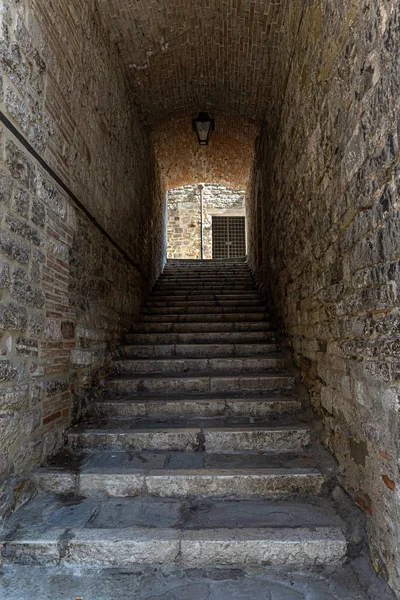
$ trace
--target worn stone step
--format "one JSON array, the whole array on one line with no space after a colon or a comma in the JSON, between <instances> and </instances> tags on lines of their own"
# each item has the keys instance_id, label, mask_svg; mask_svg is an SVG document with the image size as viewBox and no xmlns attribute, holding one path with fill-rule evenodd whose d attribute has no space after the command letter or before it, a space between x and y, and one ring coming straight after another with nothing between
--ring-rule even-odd
<instances>
[{"instance_id":1,"label":"worn stone step","mask_svg":"<svg viewBox=\"0 0 400 600\"><path fill-rule=\"evenodd\" d=\"M250 270L247 266L242 266L241 268L235 267L228 267L224 268L216 267L204 269L200 268L192 267L188 269L183 268L179 269L164 269L160 277L166 277L170 276L174 277L179 276L185 276L189 277L198 276L216 275L227 276L231 275L254 276Z\"/></svg>"},{"instance_id":2,"label":"worn stone step","mask_svg":"<svg viewBox=\"0 0 400 600\"><path fill-rule=\"evenodd\" d=\"M136 344L126 345L119 347L119 353L125 358L130 358L155 357L159 358L164 357L172 358L177 357L216 357L220 356L229 357L253 357L256 355L268 354L278 352L279 346L275 343L243 343L231 344L227 343L215 344L201 344L180 343L176 344Z\"/></svg>"},{"instance_id":3,"label":"worn stone step","mask_svg":"<svg viewBox=\"0 0 400 600\"><path fill-rule=\"evenodd\" d=\"M294 383L293 377L289 374L284 372L243 374L238 376L215 372L211 375L198 374L167 376L161 375L143 376L118 376L106 380L105 385L110 390L131 392L172 394L181 393L211 393L242 392L261 392L283 390L288 390L292 388Z\"/></svg>"},{"instance_id":4,"label":"worn stone step","mask_svg":"<svg viewBox=\"0 0 400 600\"><path fill-rule=\"evenodd\" d=\"M265 307L261 302L257 305L252 306L246 305L224 306L220 305L212 306L180 306L176 307L170 306L166 307L150 306L143 310L143 314L148 315L179 315L188 314L201 315L247 313L260 313L264 315L266 311Z\"/></svg>"},{"instance_id":5,"label":"worn stone step","mask_svg":"<svg viewBox=\"0 0 400 600\"><path fill-rule=\"evenodd\" d=\"M77 570L68 566L41 566L35 568L19 564L7 564L2 567L2 576L0 582L0 592L6 600L32 600L32 588L36 593L36 598L54 600L45 594L56 589L58 594L57 599L74 599L78 593L85 600L111 600L118 590L118 600L133 600L132 594L135 589L134 600L230 600L234 598L242 600L267 600L266 592L274 595L272 600L369 600L364 591L372 580L379 587L374 600L394 600L394 596L388 589L386 583L376 577L367 559L363 557L358 561L363 567L362 586L351 564L310 566L301 569L296 565L247 567L238 565L232 568L214 566L194 569L179 564L160 566L156 569L150 565L123 569L122 575L120 569L82 566Z\"/></svg>"},{"instance_id":6,"label":"worn stone step","mask_svg":"<svg viewBox=\"0 0 400 600\"><path fill-rule=\"evenodd\" d=\"M158 469L111 467L84 467L80 472L48 468L39 469L33 477L40 492L52 492L60 494L75 494L85 497L107 496L112 497L132 497L144 495L168 498L208 497L219 498L275 498L320 495L325 481L318 469L306 468L232 469L194 469Z\"/></svg>"},{"instance_id":7,"label":"worn stone step","mask_svg":"<svg viewBox=\"0 0 400 600\"><path fill-rule=\"evenodd\" d=\"M224 332L212 331L203 331L192 333L166 332L144 333L137 333L129 335L126 338L130 345L156 344L157 345L170 344L182 345L186 344L191 345L220 345L227 344L242 345L252 343L261 344L274 342L275 331L270 330L264 331L254 331L242 332L228 331ZM151 329L157 329L157 326Z\"/></svg>"},{"instance_id":8,"label":"worn stone step","mask_svg":"<svg viewBox=\"0 0 400 600\"><path fill-rule=\"evenodd\" d=\"M133 565L153 565L177 563L194 567L225 565L236 565L257 566L265 564L284 565L337 565L344 560L347 544L341 529L336 527L303 527L297 528L253 528L190 530L151 528L86 528L71 527L63 529L55 527L47 530L43 535L9 540L4 544L5 560L34 565L89 565L103 567L129 567Z\"/></svg>"},{"instance_id":9,"label":"worn stone step","mask_svg":"<svg viewBox=\"0 0 400 600\"><path fill-rule=\"evenodd\" d=\"M261 306L265 309L265 304L261 298L257 298L243 299L239 298L232 300L231 299L225 300L226 299L219 300L211 296L209 299L195 300L173 300L148 300L146 307L151 308L192 308L213 307L245 307L252 306L257 307Z\"/></svg>"},{"instance_id":10,"label":"worn stone step","mask_svg":"<svg viewBox=\"0 0 400 600\"><path fill-rule=\"evenodd\" d=\"M252 451L298 451L310 443L310 432L308 427L303 425L274 427L264 427L257 424L252 426L243 427L178 427L176 423L162 428L130 428L120 429L104 427L97 429L89 429L79 428L68 432L68 441L71 448L76 449L92 448L103 449L110 448L117 450L198 451L218 453Z\"/></svg>"},{"instance_id":11,"label":"worn stone step","mask_svg":"<svg viewBox=\"0 0 400 600\"><path fill-rule=\"evenodd\" d=\"M220 263L206 264L207 261L203 261L203 264L195 263L179 264L171 265L167 263L164 268L163 273L176 272L183 272L192 273L213 271L220 272L227 272L231 271L236 272L251 272L248 263L243 261L239 263L230 263L224 262Z\"/></svg>"},{"instance_id":12,"label":"worn stone step","mask_svg":"<svg viewBox=\"0 0 400 600\"><path fill-rule=\"evenodd\" d=\"M166 280L159 279L154 285L153 290L168 287L174 289L182 289L187 288L191 290L196 289L202 290L207 289L221 288L246 289L259 288L256 282L250 278L237 278L235 274L230 278L222 278L217 275L214 279L209 277L205 278L195 277L192 279L184 279L180 281Z\"/></svg>"},{"instance_id":13,"label":"worn stone step","mask_svg":"<svg viewBox=\"0 0 400 600\"><path fill-rule=\"evenodd\" d=\"M242 313L229 313L207 314L179 314L151 315L145 314L141 317L143 322L176 323L202 323L225 322L258 322L271 319L269 313L260 311L252 313L247 311Z\"/></svg>"},{"instance_id":14,"label":"worn stone step","mask_svg":"<svg viewBox=\"0 0 400 600\"><path fill-rule=\"evenodd\" d=\"M253 288L240 290L234 288L218 287L213 287L210 289L199 289L194 287L189 289L171 287L173 288L164 290L153 289L150 298L155 299L159 297L185 297L202 298L208 296L229 297L241 295L243 297L253 296L262 294L257 288Z\"/></svg>"},{"instance_id":15,"label":"worn stone step","mask_svg":"<svg viewBox=\"0 0 400 600\"><path fill-rule=\"evenodd\" d=\"M270 500L225 500L213 498L191 499L140 496L132 498L83 498L67 496L64 501L54 494L41 494L20 510L11 518L1 537L3 564L48 565L89 565L101 567L125 567L137 564L168 564L177 563L190 566L244 565L254 566L266 563L306 565L338 564L345 558L346 542L342 532L343 524L334 513L328 501L324 499Z\"/></svg>"},{"instance_id":16,"label":"worn stone step","mask_svg":"<svg viewBox=\"0 0 400 600\"><path fill-rule=\"evenodd\" d=\"M172 294L177 293L184 294L204 292L218 294L231 294L236 293L237 295L241 291L248 293L258 289L256 285L237 283L233 283L225 285L221 283L210 283L198 284L200 285L186 283L178 286L173 284L163 283L156 284L152 291L152 296L163 294Z\"/></svg>"},{"instance_id":17,"label":"worn stone step","mask_svg":"<svg viewBox=\"0 0 400 600\"><path fill-rule=\"evenodd\" d=\"M148 358L126 359L114 361L113 366L117 373L122 375L157 374L189 373L193 372L200 373L224 372L235 373L267 370L284 368L286 364L286 359L280 355L276 354L275 356L242 357L232 356L234 357L192 358Z\"/></svg>"},{"instance_id":18,"label":"worn stone step","mask_svg":"<svg viewBox=\"0 0 400 600\"><path fill-rule=\"evenodd\" d=\"M215 333L221 336L220 340L229 339L221 334L225 333L234 333L235 335L244 333L255 332L259 335L261 333L267 333L267 335L275 335L271 330L271 323L268 321L256 321L248 322L226 322L186 323L139 323L135 324L134 329L135 333L127 334L126 338L128 342L133 340L137 333L185 333L190 334ZM201 340L205 338L199 334L198 339Z\"/></svg>"},{"instance_id":19,"label":"worn stone step","mask_svg":"<svg viewBox=\"0 0 400 600\"><path fill-rule=\"evenodd\" d=\"M213 277L211 278L231 279L236 277L245 278L254 278L248 269L239 269L221 270L215 269L211 270L209 269L205 271L200 270L180 271L163 271L158 280L169 279L176 279L187 278L191 279Z\"/></svg>"},{"instance_id":20,"label":"worn stone step","mask_svg":"<svg viewBox=\"0 0 400 600\"><path fill-rule=\"evenodd\" d=\"M181 345L205 345L209 344L214 345L221 345L228 344L241 345L253 343L257 344L274 343L274 339L275 332L271 330L267 331L249 331L245 332L225 331L220 332L216 331L201 331L196 333L162 332L149 332L129 334L126 338L129 346L150 344L161 345L165 344L170 345L174 344ZM157 329L157 324L153 324L152 330Z\"/></svg>"},{"instance_id":21,"label":"worn stone step","mask_svg":"<svg viewBox=\"0 0 400 600\"><path fill-rule=\"evenodd\" d=\"M239 285L248 286L256 286L255 280L248 275L244 276L236 274L229 276L222 276L217 274L213 276L210 275L204 276L199 275L190 277L180 277L164 276L160 277L154 287L158 287L166 285L176 287L186 286L198 288L204 286L214 286L221 287L219 286L227 287Z\"/></svg>"},{"instance_id":22,"label":"worn stone step","mask_svg":"<svg viewBox=\"0 0 400 600\"><path fill-rule=\"evenodd\" d=\"M55 478L57 472L79 473L85 469L93 470L98 468L134 470L142 470L146 471L163 469L169 472L183 469L190 470L206 469L227 470L240 470L245 471L277 469L316 469L317 465L312 454L305 450L300 451L268 452L256 453L252 452L238 453L219 453L172 451L125 451L89 449L72 452L67 448L48 459L47 463L43 468L52 472Z\"/></svg>"},{"instance_id":23,"label":"worn stone step","mask_svg":"<svg viewBox=\"0 0 400 600\"><path fill-rule=\"evenodd\" d=\"M166 294L165 296L155 295L154 296L150 295L148 301L152 303L171 303L175 304L176 303L187 302L194 305L199 303L201 306L203 303L216 302L223 304L232 303L234 304L242 302L265 302L261 293L256 290L248 293L234 294L220 294L206 293L172 294Z\"/></svg>"},{"instance_id":24,"label":"worn stone step","mask_svg":"<svg viewBox=\"0 0 400 600\"><path fill-rule=\"evenodd\" d=\"M301 408L301 402L296 398L281 396L270 397L266 396L208 396L193 396L165 397L161 395L145 398L141 396L125 395L115 397L107 395L95 401L93 405L94 410L97 415L107 417L127 417L131 418L148 417L168 419L169 418L184 418L196 416L211 417L230 415L254 417L268 417L272 415L287 414L298 412Z\"/></svg>"}]
</instances>

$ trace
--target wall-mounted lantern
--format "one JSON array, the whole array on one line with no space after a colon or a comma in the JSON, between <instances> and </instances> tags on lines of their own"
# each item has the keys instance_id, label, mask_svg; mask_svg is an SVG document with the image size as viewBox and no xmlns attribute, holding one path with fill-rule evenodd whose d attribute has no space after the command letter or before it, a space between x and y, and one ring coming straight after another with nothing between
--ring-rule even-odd
<instances>
[{"instance_id":1,"label":"wall-mounted lantern","mask_svg":"<svg viewBox=\"0 0 400 600\"><path fill-rule=\"evenodd\" d=\"M208 145L211 135L215 128L215 120L209 116L207 112L199 112L198 116L192 120L193 130L196 132L199 144L202 145Z\"/></svg>"}]
</instances>

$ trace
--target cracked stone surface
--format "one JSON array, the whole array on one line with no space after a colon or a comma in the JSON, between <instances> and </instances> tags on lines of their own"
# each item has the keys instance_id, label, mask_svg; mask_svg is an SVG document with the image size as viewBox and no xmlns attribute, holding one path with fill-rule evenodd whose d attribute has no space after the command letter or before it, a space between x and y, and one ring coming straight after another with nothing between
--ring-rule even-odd
<instances>
[{"instance_id":1,"label":"cracked stone surface","mask_svg":"<svg viewBox=\"0 0 400 600\"><path fill-rule=\"evenodd\" d=\"M6 600L30 600L35 597L44 600L70 600L80 596L83 600L152 600L359 600L393 600L394 596L385 590L377 578L363 565L364 588L358 581L355 570L350 564L337 569L308 569L306 573L296 570L266 568L247 571L237 567L202 570L194 568L190 569L169 568L121 569L93 569L81 568L45 567L30 568L21 566L3 567L0 573L0 590Z\"/></svg>"}]
</instances>

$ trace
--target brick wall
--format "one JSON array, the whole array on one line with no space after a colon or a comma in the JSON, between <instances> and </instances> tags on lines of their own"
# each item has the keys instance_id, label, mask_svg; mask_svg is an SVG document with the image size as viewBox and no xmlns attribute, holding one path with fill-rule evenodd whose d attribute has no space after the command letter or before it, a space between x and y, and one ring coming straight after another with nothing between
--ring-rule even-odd
<instances>
[{"instance_id":1,"label":"brick wall","mask_svg":"<svg viewBox=\"0 0 400 600\"><path fill-rule=\"evenodd\" d=\"M169 120L153 129L153 137L156 155L162 177L167 189L171 189L205 181L223 185L240 190L246 187L250 176L252 164L254 157L254 145L258 128L257 124L253 120L230 117L219 113L213 114L215 118L215 130L212 135L208 146L199 146L196 135L192 128L192 119L194 115L189 113L186 116Z\"/></svg>"},{"instance_id":2,"label":"brick wall","mask_svg":"<svg viewBox=\"0 0 400 600\"><path fill-rule=\"evenodd\" d=\"M393 588L400 588L399 419L400 377L399 336L400 332L399 137L400 81L400 8L398 3L381 0L336 3L315 0L306 5L299 34L296 39L294 56L277 136L265 126L259 137L248 205L250 255L251 261L288 335L314 406L322 418L325 443L338 459L338 472L342 483L367 516L370 543L375 566L386 574Z\"/></svg>"},{"instance_id":3,"label":"brick wall","mask_svg":"<svg viewBox=\"0 0 400 600\"><path fill-rule=\"evenodd\" d=\"M201 258L201 228L200 205L200 194L198 185L188 185L168 190L168 211L167 234L168 239L167 254L168 258L192 258L197 259ZM205 259L212 259L212 216L244 216L245 197L244 192L216 184L203 184L203 255Z\"/></svg>"},{"instance_id":4,"label":"brick wall","mask_svg":"<svg viewBox=\"0 0 400 600\"><path fill-rule=\"evenodd\" d=\"M114 344L137 317L143 296L161 269L164 250L165 196L160 183L149 132L140 122L131 101L131 92L120 67L117 52L108 41L94 1L35 1L0 0L0 109L63 180L94 218L89 218L57 184L5 126L0 129L0 511L6 512L25 500L33 491L25 477L27 469L58 449L62 443L65 426L85 412L92 394L110 368L110 359ZM95 225L94 220L106 231L106 235Z\"/></svg>"}]
</instances>

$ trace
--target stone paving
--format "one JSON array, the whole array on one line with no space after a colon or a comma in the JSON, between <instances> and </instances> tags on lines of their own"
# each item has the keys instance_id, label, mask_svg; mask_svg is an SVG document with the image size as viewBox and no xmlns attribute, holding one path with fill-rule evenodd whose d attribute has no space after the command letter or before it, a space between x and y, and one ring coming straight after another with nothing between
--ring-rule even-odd
<instances>
[{"instance_id":1,"label":"stone paving","mask_svg":"<svg viewBox=\"0 0 400 600\"><path fill-rule=\"evenodd\" d=\"M261 569L245 570L238 568L182 569L175 567L123 569L114 569L43 567L12 566L3 568L0 581L0 591L4 600L28 600L39 598L43 600L74 600L78 598L85 600L393 600L393 596L372 573L364 558L361 563L333 570L328 568L301 570L286 570L268 567ZM364 577L365 589L360 586L357 576L359 570Z\"/></svg>"}]
</instances>

